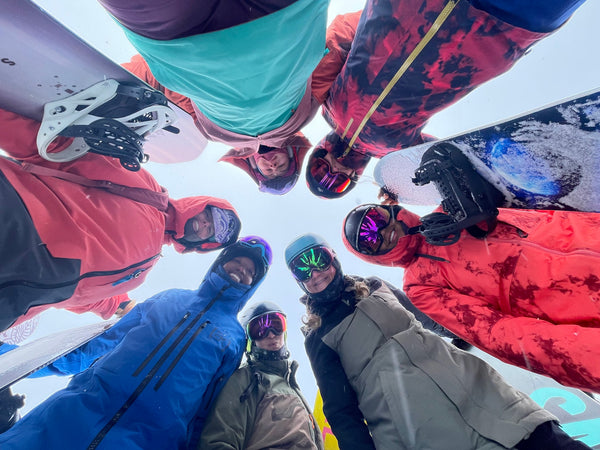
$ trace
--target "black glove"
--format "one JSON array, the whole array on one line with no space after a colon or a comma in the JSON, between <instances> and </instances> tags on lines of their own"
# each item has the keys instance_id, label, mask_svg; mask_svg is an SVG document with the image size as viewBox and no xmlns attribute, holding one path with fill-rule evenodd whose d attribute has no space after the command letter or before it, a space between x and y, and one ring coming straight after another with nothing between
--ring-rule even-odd
<instances>
[{"instance_id":1,"label":"black glove","mask_svg":"<svg viewBox=\"0 0 600 450\"><path fill-rule=\"evenodd\" d=\"M24 406L25 402L25 395L13 394L10 387L10 386L0 390L0 434L6 431L10 428L20 419L20 415L18 409Z\"/></svg>"}]
</instances>

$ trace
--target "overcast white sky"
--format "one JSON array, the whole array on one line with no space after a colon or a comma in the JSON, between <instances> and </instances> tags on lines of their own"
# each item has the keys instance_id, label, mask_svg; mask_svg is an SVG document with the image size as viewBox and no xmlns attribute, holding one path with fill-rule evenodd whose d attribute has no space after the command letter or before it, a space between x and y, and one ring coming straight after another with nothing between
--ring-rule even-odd
<instances>
[{"instance_id":1,"label":"overcast white sky","mask_svg":"<svg viewBox=\"0 0 600 450\"><path fill-rule=\"evenodd\" d=\"M274 250L274 263L265 281L251 301L263 299L277 302L287 311L289 324L288 345L294 358L300 362L299 384L311 403L316 396L316 386L303 347L303 339L299 330L304 309L297 300L302 293L286 269L283 254L286 245L297 236L306 232L315 232L325 237L336 250L346 273L366 276L377 275L398 286L402 284L402 270L368 265L350 255L341 242L341 222L347 212L357 205L376 201L377 189L370 175L375 163L371 163L358 186L345 198L338 200L321 200L311 195L302 177L294 190L282 197L259 193L254 182L237 168L216 161L228 149L220 144L210 144L201 156L190 163L167 165L149 163L145 166L175 198L193 195L208 195L225 198L235 206L243 222L242 235L259 235L268 240ZM426 132L442 138L520 113L539 106L598 87L600 76L600 63L598 58L600 1L589 0L562 29L536 46L508 73L488 83L432 119ZM118 28L94 0L34 0L97 48L117 62L125 62L135 53ZM144 285L131 292L131 297L141 301L160 291L174 287L195 289L216 255L180 255L165 246L162 259L148 276ZM38 328L30 340L52 332L98 321L93 314L76 315L62 310L51 310L41 315ZM68 379L51 378L23 381L14 386L14 391L27 394L25 413L56 390L66 385ZM361 9L365 1L351 0L330 0L329 21L337 14ZM320 115L303 131L314 145L327 133L328 127ZM430 211L425 208L413 209L421 215Z\"/></svg>"}]
</instances>

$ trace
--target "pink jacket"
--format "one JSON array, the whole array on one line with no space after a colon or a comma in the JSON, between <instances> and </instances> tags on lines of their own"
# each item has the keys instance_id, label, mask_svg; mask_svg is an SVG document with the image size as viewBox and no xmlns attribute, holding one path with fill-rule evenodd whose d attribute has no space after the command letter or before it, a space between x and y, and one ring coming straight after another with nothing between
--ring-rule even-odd
<instances>
[{"instance_id":1,"label":"pink jacket","mask_svg":"<svg viewBox=\"0 0 600 450\"><path fill-rule=\"evenodd\" d=\"M53 257L81 261L81 277L71 298L54 305L34 306L14 324L23 322L51 306L57 306L79 312L92 311L105 318L110 317L124 299L120 296L140 285L159 258L163 244L173 244L180 253L186 248L173 240L183 236L184 222L210 205L235 211L227 201L210 197L190 197L177 200L169 199L167 211L92 187L87 187L51 176L39 176L23 170L19 164L0 157L0 169L22 200L42 241ZM55 163L44 160L38 155L35 140L39 123L0 109L0 147L17 160L55 169L95 180L107 180L117 184L159 192L164 190L144 168L137 172L124 170L117 159L90 153L79 159L64 163ZM58 150L70 142L66 139L59 139L53 149ZM2 255L4 265L20 255ZM217 249L221 244L213 244Z\"/></svg>"}]
</instances>

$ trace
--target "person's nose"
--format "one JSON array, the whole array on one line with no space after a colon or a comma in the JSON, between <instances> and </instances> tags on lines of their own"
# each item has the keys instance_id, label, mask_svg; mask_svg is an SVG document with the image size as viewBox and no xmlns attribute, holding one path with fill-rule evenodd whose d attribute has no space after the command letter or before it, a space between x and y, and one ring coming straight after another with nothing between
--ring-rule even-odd
<instances>
[{"instance_id":1,"label":"person's nose","mask_svg":"<svg viewBox=\"0 0 600 450\"><path fill-rule=\"evenodd\" d=\"M379 232L384 240L387 241L391 240L390 239L391 234L392 230L391 224L389 224L383 228L379 230Z\"/></svg>"},{"instance_id":2,"label":"person's nose","mask_svg":"<svg viewBox=\"0 0 600 450\"><path fill-rule=\"evenodd\" d=\"M246 266L240 265L240 270L244 278L245 279L250 282L252 282L252 276L250 272Z\"/></svg>"}]
</instances>

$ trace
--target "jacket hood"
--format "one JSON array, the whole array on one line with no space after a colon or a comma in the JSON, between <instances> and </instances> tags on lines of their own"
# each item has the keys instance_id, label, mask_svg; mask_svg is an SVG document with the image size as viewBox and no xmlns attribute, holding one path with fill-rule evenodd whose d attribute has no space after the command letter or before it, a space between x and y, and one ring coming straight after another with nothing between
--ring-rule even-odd
<instances>
[{"instance_id":1,"label":"jacket hood","mask_svg":"<svg viewBox=\"0 0 600 450\"><path fill-rule=\"evenodd\" d=\"M245 238L231 245L221 252L210 267L199 288L199 295L220 295L219 300L228 302L227 307L231 311L237 315L247 303L264 279L271 263L271 250L269 245L265 241L260 238L254 236ZM229 277L223 268L223 264L237 256L246 256L252 258L257 266L256 276L251 285L248 285L236 282Z\"/></svg>"},{"instance_id":2,"label":"jacket hood","mask_svg":"<svg viewBox=\"0 0 600 450\"><path fill-rule=\"evenodd\" d=\"M294 169L292 173L288 174L284 177L279 177L273 180L269 180L265 181L257 172L256 165L254 161L254 155L243 157L239 157L236 149L232 149L218 160L227 162L241 169L248 174L259 187L260 191L278 195L282 195L290 191L296 183L302 168L303 163L307 153L311 146L310 142L302 133L298 132L287 140L282 149L287 149L292 152L294 160L291 164L294 164ZM268 182L273 181L273 184Z\"/></svg>"},{"instance_id":3,"label":"jacket hood","mask_svg":"<svg viewBox=\"0 0 600 450\"><path fill-rule=\"evenodd\" d=\"M346 232L342 231L342 239L347 249L356 256L365 261L374 264L393 267L399 266L405 268L413 261L417 252L423 243L423 235L417 234L407 235L399 239L397 245L387 253L375 255L369 255L361 253L354 248L346 236ZM401 221L409 228L420 225L420 217L404 208L400 208L395 217L397 221ZM345 218L342 230L345 230L345 228L347 218Z\"/></svg>"},{"instance_id":4,"label":"jacket hood","mask_svg":"<svg viewBox=\"0 0 600 450\"><path fill-rule=\"evenodd\" d=\"M227 308L233 313L237 315L243 308L261 283L262 279L258 280L254 285L247 285L235 282L222 270L219 270L222 266L212 266L207 273L201 284L198 292L200 296L209 295L220 295L219 301L224 302L228 302Z\"/></svg>"},{"instance_id":5,"label":"jacket hood","mask_svg":"<svg viewBox=\"0 0 600 450\"><path fill-rule=\"evenodd\" d=\"M197 196L195 197L187 197L179 199L170 199L167 214L165 232L165 244L172 244L177 252L184 253L194 251L201 253L220 249L237 240L241 226L237 213L231 204L227 200L206 196ZM205 210L208 207L216 207L225 210L231 211L235 216L237 220L237 229L234 230L232 238L227 242L223 243L213 242L207 242L192 248L186 247L184 244L176 241L184 236L184 228L186 223L189 219Z\"/></svg>"}]
</instances>

